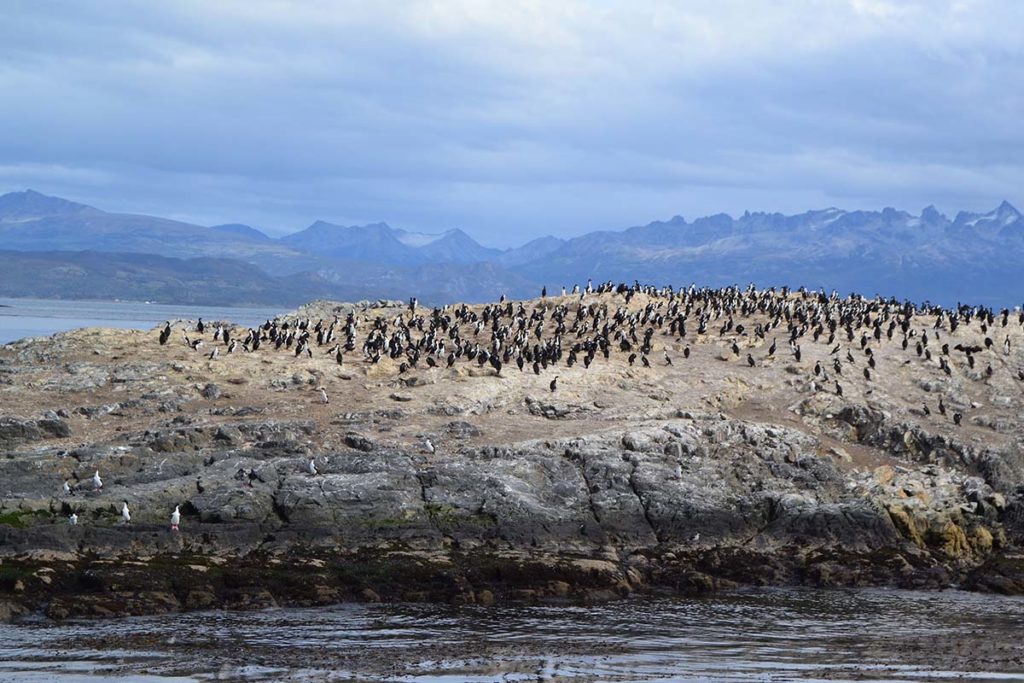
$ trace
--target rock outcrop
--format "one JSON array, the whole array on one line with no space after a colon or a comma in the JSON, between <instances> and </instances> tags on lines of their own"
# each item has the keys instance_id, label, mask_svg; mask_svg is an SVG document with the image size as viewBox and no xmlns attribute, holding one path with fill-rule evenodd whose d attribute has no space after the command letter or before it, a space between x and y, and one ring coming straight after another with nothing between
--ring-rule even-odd
<instances>
[{"instance_id":1,"label":"rock outcrop","mask_svg":"<svg viewBox=\"0 0 1024 683\"><path fill-rule=\"evenodd\" d=\"M803 362L772 359L755 368L723 360L714 337L692 339L693 355L670 366L639 369L618 358L589 368L561 368L558 392L548 390L549 377L513 368L490 373L456 365L399 370L389 357L374 365L351 353L340 366L324 349L309 357L263 351L210 358L181 344L161 346L152 332L83 331L2 347L0 442L0 613L10 618L38 609L51 616L139 614L187 609L322 604L344 600L589 601L646 591L702 592L742 584L883 585L922 588L960 587L1024 594L1024 567L1017 558L1024 536L1024 470L1019 387L955 378L921 389L920 371L897 360L900 350L881 347L875 358L891 372L840 396L809 388L816 354L827 360L829 349L805 348ZM916 410L922 393L942 392L951 407L982 405L959 427ZM367 318L397 314L395 306L367 311ZM182 511L180 531L169 528L174 506ZM131 524L120 521L122 500L132 509ZM320 401L320 386L327 387L331 404ZM91 480L100 471L102 490Z\"/></svg>"}]
</instances>

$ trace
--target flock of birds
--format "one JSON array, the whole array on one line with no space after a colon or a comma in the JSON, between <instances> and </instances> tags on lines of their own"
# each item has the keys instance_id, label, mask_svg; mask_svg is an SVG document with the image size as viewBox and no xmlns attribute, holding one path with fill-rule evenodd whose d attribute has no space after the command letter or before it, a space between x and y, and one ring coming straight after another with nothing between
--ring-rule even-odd
<instances>
[{"instance_id":1,"label":"flock of birds","mask_svg":"<svg viewBox=\"0 0 1024 683\"><path fill-rule=\"evenodd\" d=\"M171 528L172 531L179 531L181 516L180 506L176 505L170 516ZM131 524L131 512L128 505L128 501L124 500L120 511L121 519L124 524ZM103 487L103 482L98 469L96 470L91 480L92 486L96 491L101 491ZM75 495L75 490L69 481L65 480L63 484L63 492L65 496L70 496ZM76 512L72 509L68 517L68 521L71 526L77 526L79 522L79 518Z\"/></svg>"},{"instance_id":2,"label":"flock of birds","mask_svg":"<svg viewBox=\"0 0 1024 683\"><path fill-rule=\"evenodd\" d=\"M453 367L457 363L473 363L500 376L511 368L539 375L556 367L571 368L579 364L586 368L615 354L630 364L651 367L657 333L682 346L682 362L691 357L691 345L713 340L715 336L732 352L719 357L755 367L777 357L780 336L795 364L801 364L804 344L823 344L829 349L807 374L810 392L828 391L843 397L843 382L864 381L869 388L880 368L878 350L885 344L899 344L907 359L950 376L985 367L970 378L984 381L1007 369L1024 383L1024 369L1011 367L1012 333L1024 331L1024 312L961 305L953 308L857 296L804 290L739 288L672 288L608 282L574 288L557 299L548 298L546 288L534 302L506 301L472 308L464 304L422 309L413 297L405 310L389 316L359 317L351 311L344 320L276 319L238 333L224 324L207 325L200 319L194 329L182 331L182 343L212 360L240 353L290 353L296 360L325 354L342 367L354 356L364 363L378 364L387 357L396 363L399 376L417 368ZM940 396L935 409L958 427L964 418L961 410L949 410ZM951 343L958 330L977 331L981 344ZM159 333L159 345L168 345L173 332L170 322ZM663 365L675 364L667 344L661 344ZM329 404L326 388L317 387L320 403ZM754 350L770 340L764 356L755 359ZM177 530L181 514L177 506L170 520ZM121 509L124 523L131 522L127 501ZM551 392L557 391L559 374L548 383ZM312 459L306 469L311 476L319 474ZM98 471L93 482L96 489L102 487ZM932 414L926 401L922 412Z\"/></svg>"}]
</instances>

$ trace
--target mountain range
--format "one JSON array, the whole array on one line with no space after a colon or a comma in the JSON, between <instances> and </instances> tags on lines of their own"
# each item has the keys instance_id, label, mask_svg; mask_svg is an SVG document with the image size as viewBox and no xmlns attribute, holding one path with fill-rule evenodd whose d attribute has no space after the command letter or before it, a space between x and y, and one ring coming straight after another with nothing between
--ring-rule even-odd
<instances>
[{"instance_id":1,"label":"mountain range","mask_svg":"<svg viewBox=\"0 0 1024 683\"><path fill-rule=\"evenodd\" d=\"M684 285L756 284L858 292L946 304L961 301L1003 307L1024 302L1024 216L1006 201L988 213L959 212L952 220L929 205L917 215L890 208L879 211L814 210L795 215L748 212L737 218L721 213L688 222L680 216L618 231L597 231L570 239L547 236L506 250L485 247L459 228L440 233L411 232L380 223L348 227L320 220L300 231L276 239L248 225L231 224L208 227L152 216L114 213L29 190L0 195L0 296L142 299L191 303L291 305L312 298L406 298L415 294L425 303L493 300L501 296L535 296L544 285L553 293L589 279Z\"/></svg>"}]
</instances>

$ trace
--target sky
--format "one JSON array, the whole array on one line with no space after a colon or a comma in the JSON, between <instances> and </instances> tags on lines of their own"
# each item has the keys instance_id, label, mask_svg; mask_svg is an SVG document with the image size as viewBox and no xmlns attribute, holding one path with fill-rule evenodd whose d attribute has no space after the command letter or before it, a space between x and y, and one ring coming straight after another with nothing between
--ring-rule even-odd
<instances>
[{"instance_id":1,"label":"sky","mask_svg":"<svg viewBox=\"0 0 1024 683\"><path fill-rule=\"evenodd\" d=\"M864 0L523 1L415 0L378 3L262 0L90 1L5 0L0 9L0 193L30 188L115 211L155 214L206 224L242 222L282 235L321 219L348 225L379 221L426 233L461 227L484 244L506 248L546 234L569 236L670 218L760 210L796 213L813 208L879 209L888 206L914 211L932 203L945 212L989 210L1004 199L1024 205L1024 3L1017 0L908 1Z\"/></svg>"}]
</instances>

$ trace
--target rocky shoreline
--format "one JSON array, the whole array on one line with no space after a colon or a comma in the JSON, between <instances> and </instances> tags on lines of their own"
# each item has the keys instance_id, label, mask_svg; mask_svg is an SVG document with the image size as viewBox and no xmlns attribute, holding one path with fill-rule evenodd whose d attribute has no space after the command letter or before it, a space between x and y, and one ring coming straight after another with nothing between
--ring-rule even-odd
<instances>
[{"instance_id":1,"label":"rocky shoreline","mask_svg":"<svg viewBox=\"0 0 1024 683\"><path fill-rule=\"evenodd\" d=\"M751 369L721 359L723 341L697 338L687 368L635 368L622 362L560 370L562 389L547 391L548 377L514 369L497 375L458 366L402 372L383 364L255 353L211 360L187 347L160 347L153 332L86 330L0 347L0 482L0 619L42 613L54 619L145 614L195 609L322 605L345 601L543 602L570 603L608 600L642 592L696 594L739 585L884 586L1024 594L1020 394L989 382L947 381L945 400L981 406L960 430L914 411L922 379L878 350L879 362L897 368L862 391L848 388L845 397L806 388L815 350L799 364L783 361ZM332 404L321 406L312 390L326 385ZM169 513L181 506L181 531L170 530ZM133 509L130 525L118 517L122 500ZM94 470L104 475L101 491L89 483ZM369 315L391 316L402 309L390 307Z\"/></svg>"}]
</instances>

